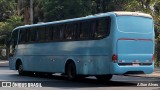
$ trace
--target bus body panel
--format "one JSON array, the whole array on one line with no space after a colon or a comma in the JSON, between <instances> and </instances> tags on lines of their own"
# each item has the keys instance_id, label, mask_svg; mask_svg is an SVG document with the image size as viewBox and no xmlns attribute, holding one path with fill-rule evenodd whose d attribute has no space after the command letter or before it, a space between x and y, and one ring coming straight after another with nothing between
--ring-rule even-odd
<instances>
[{"instance_id":1,"label":"bus body panel","mask_svg":"<svg viewBox=\"0 0 160 90\"><path fill-rule=\"evenodd\" d=\"M67 60L72 59L75 63L77 68L77 74L94 75L105 74L109 74L110 72L110 70L105 68L109 68L110 62L111 62L109 52L111 52L111 50L109 42L109 37L101 40L83 41L76 41L70 42L72 41L67 42L47 43L34 44L22 45L24 44L18 45L17 54L17 56L21 57L21 58L25 64L24 66L24 70L29 71L54 72L63 73L65 68L65 62L67 62ZM105 71L105 72L103 71L104 69Z\"/></svg>"},{"instance_id":2,"label":"bus body panel","mask_svg":"<svg viewBox=\"0 0 160 90\"><path fill-rule=\"evenodd\" d=\"M152 44L153 46L153 42L152 41L138 40L118 40L117 45L118 60L123 60L120 62L125 63L135 62L140 63L147 63L152 62L153 51L152 51L153 49ZM149 48L151 49L148 49Z\"/></svg>"}]
</instances>

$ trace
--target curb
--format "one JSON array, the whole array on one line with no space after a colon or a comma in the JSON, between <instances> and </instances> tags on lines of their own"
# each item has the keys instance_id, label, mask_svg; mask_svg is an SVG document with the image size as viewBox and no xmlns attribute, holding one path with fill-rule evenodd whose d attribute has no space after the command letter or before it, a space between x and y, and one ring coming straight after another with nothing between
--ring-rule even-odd
<instances>
[{"instance_id":1,"label":"curb","mask_svg":"<svg viewBox=\"0 0 160 90\"><path fill-rule=\"evenodd\" d=\"M160 78L160 67L155 67L154 70L154 72L150 74L126 74L125 76L139 77L150 78Z\"/></svg>"},{"instance_id":2,"label":"curb","mask_svg":"<svg viewBox=\"0 0 160 90\"><path fill-rule=\"evenodd\" d=\"M138 77L151 78L160 78L160 73L154 73L152 74L148 74L140 75L142 74L133 75L129 74L124 76Z\"/></svg>"},{"instance_id":3,"label":"curb","mask_svg":"<svg viewBox=\"0 0 160 90\"><path fill-rule=\"evenodd\" d=\"M150 78L156 78L160 79L160 75L159 77L155 76L157 77L153 76L141 76L129 75L124 75L127 76L133 77L137 77Z\"/></svg>"},{"instance_id":4,"label":"curb","mask_svg":"<svg viewBox=\"0 0 160 90\"><path fill-rule=\"evenodd\" d=\"M9 61L0 61L0 67L8 67L9 65Z\"/></svg>"}]
</instances>

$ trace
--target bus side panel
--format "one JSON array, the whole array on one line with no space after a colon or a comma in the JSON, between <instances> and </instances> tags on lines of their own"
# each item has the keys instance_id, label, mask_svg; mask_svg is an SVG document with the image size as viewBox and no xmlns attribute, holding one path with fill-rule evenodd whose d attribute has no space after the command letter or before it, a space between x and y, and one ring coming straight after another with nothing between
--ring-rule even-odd
<instances>
[{"instance_id":1,"label":"bus side panel","mask_svg":"<svg viewBox=\"0 0 160 90\"><path fill-rule=\"evenodd\" d=\"M101 75L108 74L110 73L109 68L110 63L109 60L108 56L79 56L80 61L78 62L77 63L77 68L78 66L77 70L77 74L84 75Z\"/></svg>"},{"instance_id":2,"label":"bus side panel","mask_svg":"<svg viewBox=\"0 0 160 90\"><path fill-rule=\"evenodd\" d=\"M51 72L55 73L53 72L62 73L63 71L63 65L62 65L65 61L64 56L62 59L62 56L45 56L41 55L43 56L39 55L41 56L23 56L23 59L22 60L24 64L24 70L28 71L43 72Z\"/></svg>"},{"instance_id":3,"label":"bus side panel","mask_svg":"<svg viewBox=\"0 0 160 90\"><path fill-rule=\"evenodd\" d=\"M66 60L70 57L75 57L75 62L78 74L109 74L109 67L111 60L109 58L111 51L110 43L109 38L105 38L105 39L89 41L80 41L66 42L48 43L42 43L34 45L34 44L23 45L19 45L19 48L17 53L23 60L24 65L24 69L28 71L33 71L52 72L59 72L63 73L65 68L65 64Z\"/></svg>"}]
</instances>

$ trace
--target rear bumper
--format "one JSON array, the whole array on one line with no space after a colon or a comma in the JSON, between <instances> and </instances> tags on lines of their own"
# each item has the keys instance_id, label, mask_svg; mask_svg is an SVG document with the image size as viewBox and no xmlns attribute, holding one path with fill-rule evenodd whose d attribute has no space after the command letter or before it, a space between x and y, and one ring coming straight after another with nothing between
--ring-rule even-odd
<instances>
[{"instance_id":1,"label":"rear bumper","mask_svg":"<svg viewBox=\"0 0 160 90\"><path fill-rule=\"evenodd\" d=\"M113 63L113 66L112 64L110 70L111 68L110 72L111 70L111 74L124 74L129 72L143 72L145 74L149 74L153 72L154 70L154 63L151 64L153 65L149 65L137 66L120 66L116 63ZM137 74L135 73L133 73L135 74ZM138 74L140 73L137 73Z\"/></svg>"}]
</instances>

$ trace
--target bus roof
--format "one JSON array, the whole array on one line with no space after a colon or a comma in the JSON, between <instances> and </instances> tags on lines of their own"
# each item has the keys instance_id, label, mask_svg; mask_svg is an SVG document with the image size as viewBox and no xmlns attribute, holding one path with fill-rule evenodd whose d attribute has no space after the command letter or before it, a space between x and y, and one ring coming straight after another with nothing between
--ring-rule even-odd
<instances>
[{"instance_id":1,"label":"bus roof","mask_svg":"<svg viewBox=\"0 0 160 90\"><path fill-rule=\"evenodd\" d=\"M118 12L113 12L118 16L140 16L145 17L152 18L152 16L148 14L139 12L128 12L116 11Z\"/></svg>"},{"instance_id":2,"label":"bus roof","mask_svg":"<svg viewBox=\"0 0 160 90\"><path fill-rule=\"evenodd\" d=\"M76 18L63 20L48 22L35 24L29 25L20 26L15 28L13 31L16 29L22 28L26 28L40 26L48 25L53 24L58 24L68 22L77 21L91 19L101 17L109 16L113 15L120 16L140 16L145 17L152 18L152 16L148 14L136 12L131 12L119 11L115 11L115 12L101 13L93 15L89 15L85 17Z\"/></svg>"}]
</instances>

